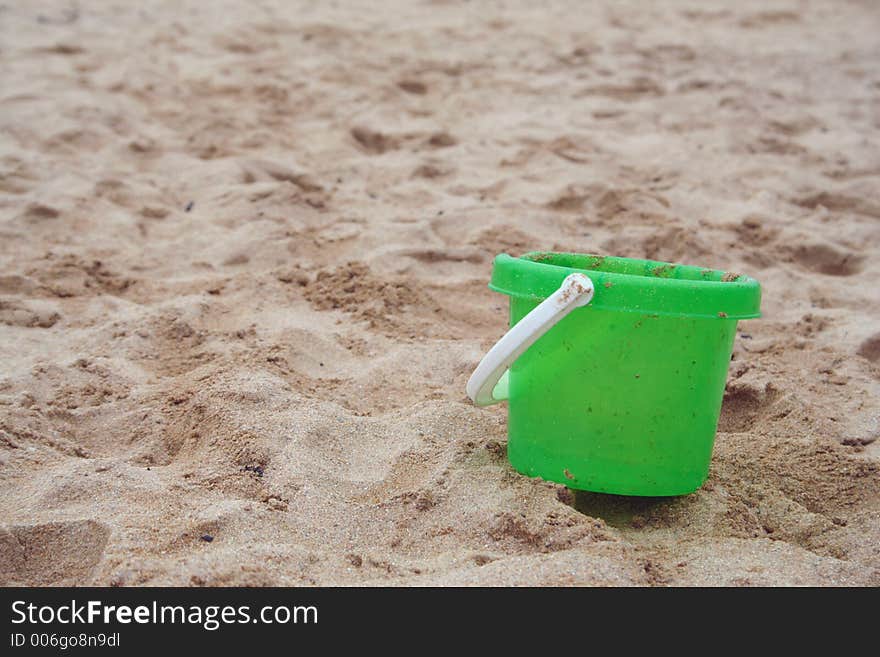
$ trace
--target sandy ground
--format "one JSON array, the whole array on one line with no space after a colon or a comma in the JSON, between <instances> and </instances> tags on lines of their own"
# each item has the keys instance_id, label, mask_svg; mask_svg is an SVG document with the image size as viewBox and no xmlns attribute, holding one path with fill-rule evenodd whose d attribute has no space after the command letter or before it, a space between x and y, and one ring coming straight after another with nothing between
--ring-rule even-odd
<instances>
[{"instance_id":1,"label":"sandy ground","mask_svg":"<svg viewBox=\"0 0 880 657\"><path fill-rule=\"evenodd\" d=\"M0 13L0 583L130 585L487 584L880 585L880 327L880 8L875 2L561 3L537 10L524 3L175 2L3 3ZM764 285L764 319L740 323L709 482L695 494L679 499L628 499L581 493L517 475L505 461L506 409L474 409L464 396L465 380L483 352L505 330L507 301L485 289L494 254L553 249L664 259L749 273Z\"/></svg>"}]
</instances>

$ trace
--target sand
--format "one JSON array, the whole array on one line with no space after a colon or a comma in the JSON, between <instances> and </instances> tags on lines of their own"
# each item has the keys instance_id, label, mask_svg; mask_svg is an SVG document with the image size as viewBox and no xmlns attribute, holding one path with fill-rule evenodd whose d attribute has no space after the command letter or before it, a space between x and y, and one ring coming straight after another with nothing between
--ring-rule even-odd
<instances>
[{"instance_id":1,"label":"sand","mask_svg":"<svg viewBox=\"0 0 880 657\"><path fill-rule=\"evenodd\" d=\"M880 161L880 10L875 2L603 3L427 2L399 3L175 2L6 3L0 13L0 584L155 585L880 585ZM485 288L494 254L568 250L676 261L751 274L764 285L763 319L740 323L709 481L698 493L677 499L628 499L581 493L516 474L506 461L506 408L474 409L463 390L471 369L506 326L506 300Z\"/></svg>"}]
</instances>

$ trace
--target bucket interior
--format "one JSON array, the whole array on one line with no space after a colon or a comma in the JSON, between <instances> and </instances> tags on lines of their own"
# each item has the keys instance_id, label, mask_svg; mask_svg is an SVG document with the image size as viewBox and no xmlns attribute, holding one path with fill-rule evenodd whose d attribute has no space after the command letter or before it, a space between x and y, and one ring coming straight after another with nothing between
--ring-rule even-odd
<instances>
[{"instance_id":1,"label":"bucket interior","mask_svg":"<svg viewBox=\"0 0 880 657\"><path fill-rule=\"evenodd\" d=\"M547 265L623 275L694 281L735 282L742 278L741 274L734 272L728 272L687 265L646 260L589 254L567 253L532 252L521 256L521 259Z\"/></svg>"}]
</instances>

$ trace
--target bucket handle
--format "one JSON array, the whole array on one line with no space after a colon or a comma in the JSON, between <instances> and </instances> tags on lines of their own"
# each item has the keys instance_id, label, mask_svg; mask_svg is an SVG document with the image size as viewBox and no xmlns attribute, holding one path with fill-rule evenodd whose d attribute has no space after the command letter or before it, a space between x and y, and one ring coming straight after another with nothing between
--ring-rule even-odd
<instances>
[{"instance_id":1,"label":"bucket handle","mask_svg":"<svg viewBox=\"0 0 880 657\"><path fill-rule=\"evenodd\" d=\"M573 310L586 305L591 301L594 293L594 287L590 277L580 273L573 273L566 277L559 289L543 301L508 331L484 356L472 374L466 386L468 396L478 406L487 406L507 399L506 385L496 386L512 363L551 328Z\"/></svg>"}]
</instances>

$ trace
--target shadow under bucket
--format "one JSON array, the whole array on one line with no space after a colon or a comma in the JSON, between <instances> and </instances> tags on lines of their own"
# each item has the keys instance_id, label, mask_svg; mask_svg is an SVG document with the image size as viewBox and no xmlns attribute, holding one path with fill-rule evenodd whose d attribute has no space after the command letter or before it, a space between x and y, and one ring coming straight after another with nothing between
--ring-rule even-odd
<instances>
[{"instance_id":1,"label":"shadow under bucket","mask_svg":"<svg viewBox=\"0 0 880 657\"><path fill-rule=\"evenodd\" d=\"M559 303L569 303L562 290L573 277L592 285L583 295L583 303L561 311L503 364L510 370L493 389L491 402L509 399L508 456L516 471L587 491L642 496L670 496L686 494L698 489L706 479L738 320L760 316L760 285L750 277L691 266L644 260L568 253L530 253L518 258L503 254L495 258L490 288L510 297L510 327L543 311L537 306L552 297Z\"/></svg>"}]
</instances>

